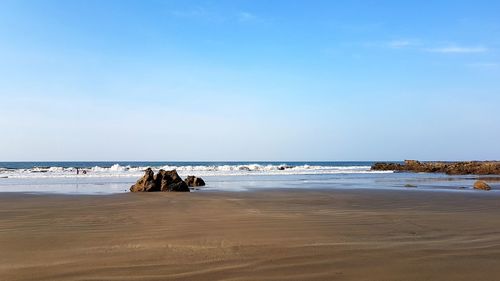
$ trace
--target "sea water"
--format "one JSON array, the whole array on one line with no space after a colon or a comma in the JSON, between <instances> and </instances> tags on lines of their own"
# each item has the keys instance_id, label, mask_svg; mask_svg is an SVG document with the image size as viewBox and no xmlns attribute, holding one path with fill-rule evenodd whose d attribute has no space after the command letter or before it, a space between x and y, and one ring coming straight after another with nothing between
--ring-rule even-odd
<instances>
[{"instance_id":1,"label":"sea water","mask_svg":"<svg viewBox=\"0 0 500 281\"><path fill-rule=\"evenodd\" d=\"M466 191L471 189L476 176L449 176L442 174L416 173L395 173L391 171L372 171L370 168L373 162L350 162L341 162L0 162L0 192L56 193L75 194L104 194L128 192L129 188L137 179L143 175L146 168L151 167L155 172L160 169L170 170L176 169L181 177L192 175L203 177L207 185L198 191L243 191L278 188L321 189L341 189L350 188L442 190L449 191Z\"/></svg>"}]
</instances>

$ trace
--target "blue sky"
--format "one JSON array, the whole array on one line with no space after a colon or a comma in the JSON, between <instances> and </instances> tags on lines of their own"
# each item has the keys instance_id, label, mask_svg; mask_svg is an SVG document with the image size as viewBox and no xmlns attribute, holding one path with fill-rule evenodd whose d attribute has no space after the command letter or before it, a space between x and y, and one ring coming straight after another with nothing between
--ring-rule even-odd
<instances>
[{"instance_id":1,"label":"blue sky","mask_svg":"<svg viewBox=\"0 0 500 281\"><path fill-rule=\"evenodd\" d=\"M428 160L500 159L500 16L500 2L493 1L380 1L18 1L2 0L0 4L0 160L365 160L397 160L411 158Z\"/></svg>"}]
</instances>

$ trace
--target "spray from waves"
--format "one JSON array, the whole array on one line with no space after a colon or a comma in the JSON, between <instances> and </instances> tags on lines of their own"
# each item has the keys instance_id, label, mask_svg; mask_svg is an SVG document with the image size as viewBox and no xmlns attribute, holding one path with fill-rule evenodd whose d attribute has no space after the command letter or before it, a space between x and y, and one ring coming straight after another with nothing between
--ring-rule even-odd
<instances>
[{"instance_id":1,"label":"spray from waves","mask_svg":"<svg viewBox=\"0 0 500 281\"><path fill-rule=\"evenodd\" d=\"M160 169L169 170L176 169L181 176L185 176L195 174L199 176L233 176L256 175L304 175L327 174L357 174L380 173L387 173L392 171L371 171L369 166L340 166L306 165L268 164L251 164L237 165L226 164L222 165L164 165L150 167L156 171ZM139 177L143 175L143 171L150 166L135 166L114 164L108 167L95 166L87 168L79 168L78 173L76 167L37 167L21 169L16 169L0 168L0 177L17 178L60 178L83 177Z\"/></svg>"}]
</instances>

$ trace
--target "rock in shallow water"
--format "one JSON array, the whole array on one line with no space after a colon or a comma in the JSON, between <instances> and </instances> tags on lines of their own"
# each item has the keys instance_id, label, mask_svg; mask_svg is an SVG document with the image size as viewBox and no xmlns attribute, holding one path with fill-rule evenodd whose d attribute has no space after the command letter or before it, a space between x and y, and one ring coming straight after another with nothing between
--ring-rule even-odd
<instances>
[{"instance_id":1,"label":"rock in shallow water","mask_svg":"<svg viewBox=\"0 0 500 281\"><path fill-rule=\"evenodd\" d=\"M475 188L473 189L484 190L491 190L491 188L485 181L479 180L475 182L473 186Z\"/></svg>"},{"instance_id":2,"label":"rock in shallow water","mask_svg":"<svg viewBox=\"0 0 500 281\"><path fill-rule=\"evenodd\" d=\"M206 186L205 185L205 183L203 179L195 176L189 176L183 181L190 187Z\"/></svg>"}]
</instances>

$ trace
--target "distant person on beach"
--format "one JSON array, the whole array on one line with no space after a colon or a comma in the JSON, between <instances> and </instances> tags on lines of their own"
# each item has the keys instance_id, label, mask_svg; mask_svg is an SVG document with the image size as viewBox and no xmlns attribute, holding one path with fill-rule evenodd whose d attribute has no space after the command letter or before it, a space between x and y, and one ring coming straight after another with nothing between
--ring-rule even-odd
<instances>
[{"instance_id":1,"label":"distant person on beach","mask_svg":"<svg viewBox=\"0 0 500 281\"><path fill-rule=\"evenodd\" d=\"M87 174L87 171L85 169L82 169L82 174L85 174L83 175ZM76 174L79 175L80 173L79 168L76 168Z\"/></svg>"}]
</instances>

